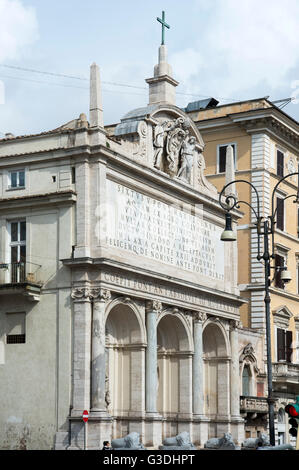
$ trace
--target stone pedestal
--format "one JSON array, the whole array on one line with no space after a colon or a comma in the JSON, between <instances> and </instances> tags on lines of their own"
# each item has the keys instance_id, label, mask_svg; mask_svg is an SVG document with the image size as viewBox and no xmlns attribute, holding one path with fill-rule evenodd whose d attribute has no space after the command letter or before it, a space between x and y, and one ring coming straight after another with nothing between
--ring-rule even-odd
<instances>
[{"instance_id":1,"label":"stone pedestal","mask_svg":"<svg viewBox=\"0 0 299 470\"><path fill-rule=\"evenodd\" d=\"M201 415L193 415L193 419L192 440L195 445L201 447L203 447L205 442L208 440L209 436L209 420Z\"/></svg>"},{"instance_id":2,"label":"stone pedestal","mask_svg":"<svg viewBox=\"0 0 299 470\"><path fill-rule=\"evenodd\" d=\"M147 413L144 424L145 434L144 439L144 443L147 448L157 448L162 442L162 417L157 413Z\"/></svg>"},{"instance_id":3,"label":"stone pedestal","mask_svg":"<svg viewBox=\"0 0 299 470\"><path fill-rule=\"evenodd\" d=\"M107 414L105 417L94 417L91 412L88 422L85 424L83 421L82 417L70 417L70 444L67 448L67 450L84 450L84 437L86 440L86 450L97 450L102 449L104 440L111 441L112 437L112 417ZM86 439L84 433L84 428L85 426Z\"/></svg>"}]
</instances>

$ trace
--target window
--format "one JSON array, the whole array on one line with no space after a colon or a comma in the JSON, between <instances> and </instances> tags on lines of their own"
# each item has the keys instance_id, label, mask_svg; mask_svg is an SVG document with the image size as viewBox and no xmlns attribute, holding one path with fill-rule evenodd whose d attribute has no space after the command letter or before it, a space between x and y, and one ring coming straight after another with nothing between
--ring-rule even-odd
<instances>
[{"instance_id":1,"label":"window","mask_svg":"<svg viewBox=\"0 0 299 470\"><path fill-rule=\"evenodd\" d=\"M276 200L276 208L277 206L276 218L277 228L283 231L284 229L284 200L281 198L277 197Z\"/></svg>"},{"instance_id":2,"label":"window","mask_svg":"<svg viewBox=\"0 0 299 470\"><path fill-rule=\"evenodd\" d=\"M26 221L15 221L10 223L10 245L11 267L11 283L21 282L25 282L26 258Z\"/></svg>"},{"instance_id":3,"label":"window","mask_svg":"<svg viewBox=\"0 0 299 470\"><path fill-rule=\"evenodd\" d=\"M281 269L279 269L285 265L285 258L282 256L278 254L275 254L275 287L282 288L283 290L285 286L283 281L281 279Z\"/></svg>"},{"instance_id":4,"label":"window","mask_svg":"<svg viewBox=\"0 0 299 470\"><path fill-rule=\"evenodd\" d=\"M250 380L251 374L249 365L245 365L243 370L242 379L242 395L245 396L250 396Z\"/></svg>"},{"instance_id":5,"label":"window","mask_svg":"<svg viewBox=\"0 0 299 470\"><path fill-rule=\"evenodd\" d=\"M234 162L236 166L236 144L228 144L226 145L219 145L218 148L218 173L224 173L226 169L226 154L228 145L231 145L233 148L234 158Z\"/></svg>"},{"instance_id":6,"label":"window","mask_svg":"<svg viewBox=\"0 0 299 470\"><path fill-rule=\"evenodd\" d=\"M9 188L11 189L24 188L25 186L25 170L14 170L16 171L11 171L9 174Z\"/></svg>"},{"instance_id":7,"label":"window","mask_svg":"<svg viewBox=\"0 0 299 470\"><path fill-rule=\"evenodd\" d=\"M6 313L6 343L9 344L25 343L26 338L25 331L25 313Z\"/></svg>"},{"instance_id":8,"label":"window","mask_svg":"<svg viewBox=\"0 0 299 470\"><path fill-rule=\"evenodd\" d=\"M279 150L277 150L277 176L283 177L284 175L284 153Z\"/></svg>"},{"instance_id":9,"label":"window","mask_svg":"<svg viewBox=\"0 0 299 470\"><path fill-rule=\"evenodd\" d=\"M292 331L287 331L280 328L277 328L277 361L281 361L292 362Z\"/></svg>"},{"instance_id":10,"label":"window","mask_svg":"<svg viewBox=\"0 0 299 470\"><path fill-rule=\"evenodd\" d=\"M76 169L75 167L71 167L71 183L74 184L76 183Z\"/></svg>"}]
</instances>

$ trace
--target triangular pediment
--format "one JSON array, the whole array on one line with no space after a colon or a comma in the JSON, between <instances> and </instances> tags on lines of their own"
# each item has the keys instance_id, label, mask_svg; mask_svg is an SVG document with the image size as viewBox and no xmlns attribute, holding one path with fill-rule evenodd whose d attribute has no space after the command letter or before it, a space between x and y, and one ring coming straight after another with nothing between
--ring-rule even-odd
<instances>
[{"instance_id":1,"label":"triangular pediment","mask_svg":"<svg viewBox=\"0 0 299 470\"><path fill-rule=\"evenodd\" d=\"M279 327L284 328L288 328L289 326L289 322L293 315L289 308L285 305L279 307L275 310L273 312L274 319L274 323Z\"/></svg>"}]
</instances>

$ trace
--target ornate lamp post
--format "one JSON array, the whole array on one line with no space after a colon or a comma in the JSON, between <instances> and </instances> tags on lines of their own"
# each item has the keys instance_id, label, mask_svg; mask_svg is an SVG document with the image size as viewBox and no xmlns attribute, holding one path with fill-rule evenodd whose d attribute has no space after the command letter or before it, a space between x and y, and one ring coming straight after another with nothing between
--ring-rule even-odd
<instances>
[{"instance_id":1,"label":"ornate lamp post","mask_svg":"<svg viewBox=\"0 0 299 470\"><path fill-rule=\"evenodd\" d=\"M248 206L254 213L256 220L255 224L258 236L258 252L257 259L264 262L265 286L265 295L264 300L265 304L266 324L267 362L268 402L269 424L270 443L273 447L275 443L274 416L274 404L272 384L272 368L271 345L270 308L270 297L269 288L271 283L274 279L277 271L281 270L281 280L286 283L291 280L291 276L286 266L279 266L271 265L271 260L275 259L274 246L274 237L277 211L277 207L274 211L274 195L279 185L288 178L295 175L299 175L299 173L291 173L280 179L274 188L272 194L272 214L266 217L260 215L260 206L259 195L254 185L246 180L236 180L229 183L224 186L219 196L219 202L221 206L226 212L226 222L225 229L221 236L221 240L226 241L235 241L237 238L235 233L233 232L231 223L232 219L230 211L235 208L239 208L242 203ZM256 209L246 201L238 201L236 194L227 194L227 188L231 185L236 183L244 183L250 185L255 192L257 203ZM299 177L298 184L297 194L286 196L283 200L293 197L295 198L294 203L299 203ZM272 254L269 250L269 235L272 235ZM261 237L263 237L263 254L261 254ZM270 274L272 269L275 271L272 280Z\"/></svg>"}]
</instances>

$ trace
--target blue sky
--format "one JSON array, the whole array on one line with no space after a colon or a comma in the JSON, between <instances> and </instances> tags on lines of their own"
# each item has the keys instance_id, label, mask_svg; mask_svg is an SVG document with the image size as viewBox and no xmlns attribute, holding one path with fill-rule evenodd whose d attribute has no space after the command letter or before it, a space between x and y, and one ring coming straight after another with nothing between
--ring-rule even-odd
<instances>
[{"instance_id":1,"label":"blue sky","mask_svg":"<svg viewBox=\"0 0 299 470\"><path fill-rule=\"evenodd\" d=\"M298 32L299 4L298 0L185 0L138 0L116 0L112 2L95 0L0 0L0 80L4 89L4 99L0 105L0 133L10 132L19 135L49 130L79 116L82 111L88 115L89 96L87 80L77 80L6 67L10 66L76 76L88 79L90 64L95 61L100 67L103 84L104 120L106 124L118 122L123 115L133 108L146 105L148 101L146 78L151 77L158 57L158 49L161 39L161 28L156 19L164 9L171 28L165 32L169 61L173 69L173 75L180 83L177 96L177 105L182 107L194 100L209 96L217 98L222 104L232 101L270 96L271 101L294 96L295 101L283 109L295 119L299 120L299 55ZM116 86L110 82L127 85Z\"/></svg>"}]
</instances>

